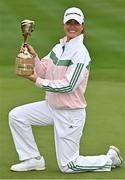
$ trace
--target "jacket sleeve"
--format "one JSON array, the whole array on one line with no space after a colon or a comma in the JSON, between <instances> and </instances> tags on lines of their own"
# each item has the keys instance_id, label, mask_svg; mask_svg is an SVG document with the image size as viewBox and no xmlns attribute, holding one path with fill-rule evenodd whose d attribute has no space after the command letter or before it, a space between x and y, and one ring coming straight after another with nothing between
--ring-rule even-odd
<instances>
[{"instance_id":1,"label":"jacket sleeve","mask_svg":"<svg viewBox=\"0 0 125 180\"><path fill-rule=\"evenodd\" d=\"M37 55L35 58L35 68L34 69L38 77L40 77L44 79L45 77L48 64L49 59L48 56L47 54L47 56L43 58L40 60Z\"/></svg>"},{"instance_id":2,"label":"jacket sleeve","mask_svg":"<svg viewBox=\"0 0 125 180\"><path fill-rule=\"evenodd\" d=\"M68 93L74 91L84 79L86 79L89 73L89 70L87 68L88 64L79 63L75 63L69 66L63 79L57 80L51 80L45 79L38 77L36 81L36 85L41 88L44 88L46 91L60 93Z\"/></svg>"}]
</instances>

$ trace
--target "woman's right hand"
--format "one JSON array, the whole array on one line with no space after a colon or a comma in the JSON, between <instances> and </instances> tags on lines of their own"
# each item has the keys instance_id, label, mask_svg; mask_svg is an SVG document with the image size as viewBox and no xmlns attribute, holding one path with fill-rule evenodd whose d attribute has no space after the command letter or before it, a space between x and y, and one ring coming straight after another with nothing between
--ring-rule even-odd
<instances>
[{"instance_id":1,"label":"woman's right hand","mask_svg":"<svg viewBox=\"0 0 125 180\"><path fill-rule=\"evenodd\" d=\"M36 51L34 49L31 45L27 44L23 44L21 47L20 52L23 53L25 52L25 48L27 48L28 52L34 57L38 56L37 55Z\"/></svg>"}]
</instances>

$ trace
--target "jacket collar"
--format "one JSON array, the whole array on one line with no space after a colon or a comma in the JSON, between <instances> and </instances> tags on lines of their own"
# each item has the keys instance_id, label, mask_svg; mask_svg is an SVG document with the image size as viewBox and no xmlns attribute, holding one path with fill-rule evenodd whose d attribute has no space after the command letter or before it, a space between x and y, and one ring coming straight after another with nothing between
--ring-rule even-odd
<instances>
[{"instance_id":1,"label":"jacket collar","mask_svg":"<svg viewBox=\"0 0 125 180\"><path fill-rule=\"evenodd\" d=\"M60 42L61 46L65 46L66 44L70 44L68 45L72 44L83 43L84 36L85 35L81 34L80 35L72 39L68 42L67 41L67 37L66 36L61 39L60 38Z\"/></svg>"}]
</instances>

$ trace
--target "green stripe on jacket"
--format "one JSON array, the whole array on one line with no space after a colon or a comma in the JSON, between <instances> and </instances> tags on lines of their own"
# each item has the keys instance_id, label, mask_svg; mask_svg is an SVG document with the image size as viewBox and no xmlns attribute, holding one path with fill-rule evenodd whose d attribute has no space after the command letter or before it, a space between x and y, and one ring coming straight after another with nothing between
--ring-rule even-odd
<instances>
[{"instance_id":1,"label":"green stripe on jacket","mask_svg":"<svg viewBox=\"0 0 125 180\"><path fill-rule=\"evenodd\" d=\"M50 55L50 57L55 65L60 66L69 66L73 64L72 61L67 59L68 60L62 60L57 58L55 53L52 51Z\"/></svg>"},{"instance_id":2,"label":"green stripe on jacket","mask_svg":"<svg viewBox=\"0 0 125 180\"><path fill-rule=\"evenodd\" d=\"M70 81L68 86L65 87L53 88L49 86L43 86L46 91L55 92L65 93L68 92L72 91L76 84L80 74L83 68L84 64L78 63L76 67L73 75Z\"/></svg>"}]
</instances>

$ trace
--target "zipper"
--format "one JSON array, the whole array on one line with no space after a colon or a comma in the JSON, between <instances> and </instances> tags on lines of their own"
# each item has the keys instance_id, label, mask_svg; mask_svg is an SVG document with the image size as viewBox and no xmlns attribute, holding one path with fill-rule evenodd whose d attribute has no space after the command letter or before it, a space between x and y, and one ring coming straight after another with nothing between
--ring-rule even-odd
<instances>
[{"instance_id":1,"label":"zipper","mask_svg":"<svg viewBox=\"0 0 125 180\"><path fill-rule=\"evenodd\" d=\"M60 56L60 58L63 54L65 49L65 46L62 46L62 52ZM56 64L57 66L60 60L59 58Z\"/></svg>"}]
</instances>

